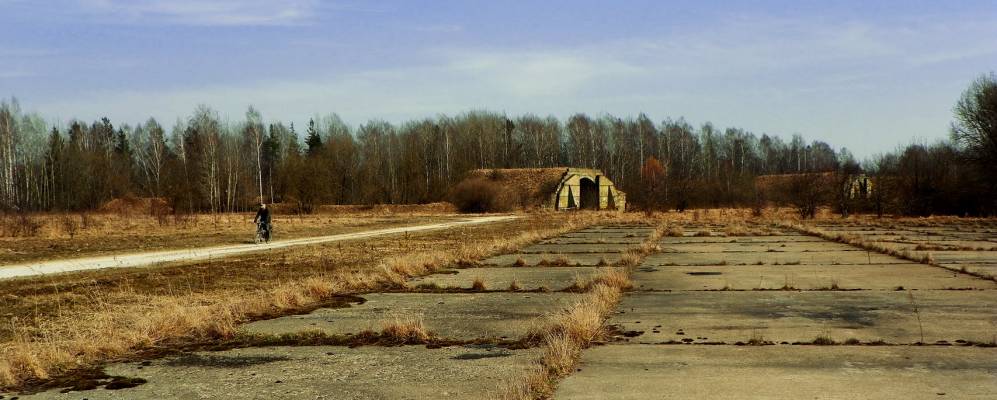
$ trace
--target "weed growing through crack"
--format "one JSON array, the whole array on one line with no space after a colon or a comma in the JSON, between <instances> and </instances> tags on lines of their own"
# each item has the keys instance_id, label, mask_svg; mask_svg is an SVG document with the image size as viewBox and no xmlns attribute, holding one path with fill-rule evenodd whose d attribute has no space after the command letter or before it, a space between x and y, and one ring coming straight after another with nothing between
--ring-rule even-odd
<instances>
[{"instance_id":1,"label":"weed growing through crack","mask_svg":"<svg viewBox=\"0 0 997 400\"><path fill-rule=\"evenodd\" d=\"M427 283L422 283L416 286L417 288L418 289L430 291L438 291L444 289L436 282L429 282Z\"/></svg>"},{"instance_id":2,"label":"weed growing through crack","mask_svg":"<svg viewBox=\"0 0 997 400\"><path fill-rule=\"evenodd\" d=\"M683 237L685 233L684 232L683 228L679 226L670 226L664 231L664 236L673 237Z\"/></svg>"},{"instance_id":3,"label":"weed growing through crack","mask_svg":"<svg viewBox=\"0 0 997 400\"><path fill-rule=\"evenodd\" d=\"M619 302L623 290L631 288L630 270L641 263L644 256L660 250L655 243L667 230L660 226L646 241L637 248L628 249L621 254L621 261L616 265L622 267L604 271L585 283L576 280L575 286L584 286L587 291L579 301L569 308L544 317L529 330L525 340L539 343L543 355L529 367L527 374L520 379L511 382L501 397L509 400L544 399L552 397L558 381L573 371L583 349L606 335L605 321Z\"/></svg>"},{"instance_id":4,"label":"weed growing through crack","mask_svg":"<svg viewBox=\"0 0 997 400\"><path fill-rule=\"evenodd\" d=\"M920 338L919 344L925 343L923 326L920 313L920 310L912 290L908 290L908 299L919 326Z\"/></svg>"},{"instance_id":5,"label":"weed growing through crack","mask_svg":"<svg viewBox=\"0 0 997 400\"><path fill-rule=\"evenodd\" d=\"M392 319L382 323L382 337L401 344L413 342L425 342L429 340L432 335L426 328L421 317L401 317L397 316Z\"/></svg>"},{"instance_id":6,"label":"weed growing through crack","mask_svg":"<svg viewBox=\"0 0 997 400\"><path fill-rule=\"evenodd\" d=\"M822 333L813 340L812 344L817 345L834 345L838 343L832 339L828 333Z\"/></svg>"},{"instance_id":7,"label":"weed growing through crack","mask_svg":"<svg viewBox=\"0 0 997 400\"><path fill-rule=\"evenodd\" d=\"M471 289L475 291L485 291L486 287L483 278L479 277L475 277L472 283Z\"/></svg>"},{"instance_id":8,"label":"weed growing through crack","mask_svg":"<svg viewBox=\"0 0 997 400\"><path fill-rule=\"evenodd\" d=\"M766 344L766 343L761 333L753 329L751 337L747 342L748 345L757 346L761 346Z\"/></svg>"}]
</instances>

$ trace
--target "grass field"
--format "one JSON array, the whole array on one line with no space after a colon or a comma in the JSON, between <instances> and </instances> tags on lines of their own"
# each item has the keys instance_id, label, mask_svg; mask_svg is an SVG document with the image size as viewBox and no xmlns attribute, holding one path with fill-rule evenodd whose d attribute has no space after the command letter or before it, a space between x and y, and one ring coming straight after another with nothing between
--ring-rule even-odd
<instances>
[{"instance_id":1,"label":"grass field","mask_svg":"<svg viewBox=\"0 0 997 400\"><path fill-rule=\"evenodd\" d=\"M0 282L0 316L11 323L0 325L0 385L9 388L36 387L87 368L200 346L236 342L245 347L301 343L339 345L359 340L369 344L404 344L451 345L462 342L432 328L438 316L398 314L384 321L382 327L361 339L301 333L284 337L247 337L241 331L243 324L339 306L367 294L523 293L520 283L536 296L551 295L544 284L515 280L495 286L496 268L504 268L523 279L536 279L545 268L562 271L569 266L600 271L587 277L561 278L558 295L579 296L562 308L554 307L530 325L516 328L528 333L521 338L491 339L537 350L538 355L520 376L492 394L512 399L554 397L560 380L571 375L588 347L614 338L609 326L620 301L638 302L656 298L653 287L680 293L690 302L713 291L778 296L769 291L814 291L836 296L873 287L871 279L881 280L892 293L895 278L949 293L949 281L961 284L986 276L992 250L976 250L993 241L997 226L993 220L938 218L837 218L825 210L817 220L798 221L791 210L772 210L754 217L750 210L722 209L661 213L538 213L499 223L294 248L216 260L152 268L103 270ZM429 212L390 213L351 209L286 221L302 234L340 229L363 229L457 218L449 213ZM875 269L837 265L838 261L873 257L860 249L926 263L924 273L896 278ZM718 248L734 260L748 248L760 257L789 257L803 249L806 260L743 265L723 263L697 267L698 254L710 254ZM413 284L412 278L440 272L457 273L448 267L468 271L465 288ZM202 216L204 227L217 226L216 240L223 242L228 229L232 235L250 216L230 215L217 218ZM763 281L767 285L783 285L783 290L752 286L764 284L752 271L780 277ZM833 266L812 262L821 251L834 257ZM486 265L483 260L500 255L512 265ZM663 279L654 278L671 270L708 272L682 273ZM598 251L619 251L608 265ZM94 235L77 235L68 242L92 242ZM706 284L717 285L706 292L685 290ZM958 279L935 273L935 269L965 275ZM156 229L148 222L131 232ZM574 260L599 260L591 265L576 264ZM830 271L831 277L817 276L817 269ZM943 254L930 254L924 249L944 249ZM48 237L15 239L44 242ZM635 268L642 265L638 280L633 279ZM117 232L123 237L146 235ZM650 294L630 296L631 290ZM789 277L805 270L801 279ZM838 287L853 282L861 287ZM803 287L805 278L816 283ZM754 333L742 339L751 343ZM763 244L786 239L782 244ZM522 262L533 257L540 262Z\"/></svg>"},{"instance_id":2,"label":"grass field","mask_svg":"<svg viewBox=\"0 0 997 400\"><path fill-rule=\"evenodd\" d=\"M600 215L545 214L527 216L519 220L496 224L306 247L257 255L152 269L107 270L0 282L0 308L9 324L0 325L0 380L5 386L56 376L72 368L126 356L151 347L176 345L230 336L239 322L303 311L339 294L360 293L403 285L408 277L424 274L453 262L470 261L604 218ZM349 221L362 221L365 216L352 216ZM437 216L415 218L442 218Z\"/></svg>"},{"instance_id":3,"label":"grass field","mask_svg":"<svg viewBox=\"0 0 997 400\"><path fill-rule=\"evenodd\" d=\"M0 225L29 224L38 227L30 232L23 230L0 235L0 264L11 264L20 262L162 250L240 243L252 243L255 230L252 213L237 213L233 214L172 216L163 220L153 216L141 214L92 213L88 214L42 214L26 216L6 216L0 219ZM274 239L288 239L349 233L365 230L448 221L460 217L454 214L422 212L418 210L394 212L389 209L373 209L368 211L333 209L309 215L275 215L274 222Z\"/></svg>"}]
</instances>

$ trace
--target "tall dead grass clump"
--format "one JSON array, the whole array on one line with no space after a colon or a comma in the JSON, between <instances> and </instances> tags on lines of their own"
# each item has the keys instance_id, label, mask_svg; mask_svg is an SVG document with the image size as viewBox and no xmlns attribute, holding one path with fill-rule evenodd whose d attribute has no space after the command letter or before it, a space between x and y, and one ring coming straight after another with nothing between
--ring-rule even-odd
<instances>
[{"instance_id":1,"label":"tall dead grass clump","mask_svg":"<svg viewBox=\"0 0 997 400\"><path fill-rule=\"evenodd\" d=\"M72 216L67 214L61 216L59 221L63 232L71 239L75 237L80 227L79 223Z\"/></svg>"},{"instance_id":2,"label":"tall dead grass clump","mask_svg":"<svg viewBox=\"0 0 997 400\"><path fill-rule=\"evenodd\" d=\"M632 267L637 265L641 263L642 258L642 254L638 251L630 249L632 250L622 250L620 259L617 263L618 266L625 267Z\"/></svg>"},{"instance_id":3,"label":"tall dead grass clump","mask_svg":"<svg viewBox=\"0 0 997 400\"><path fill-rule=\"evenodd\" d=\"M750 230L744 225L740 223L733 223L725 226L724 231L727 236L746 236L751 234Z\"/></svg>"},{"instance_id":4,"label":"tall dead grass clump","mask_svg":"<svg viewBox=\"0 0 997 400\"><path fill-rule=\"evenodd\" d=\"M318 277L309 277L304 280L303 285L310 298L320 299L327 298L334 294L335 288L332 283L328 278Z\"/></svg>"},{"instance_id":5,"label":"tall dead grass clump","mask_svg":"<svg viewBox=\"0 0 997 400\"><path fill-rule=\"evenodd\" d=\"M603 285L625 291L633 288L633 283L627 270L622 268L612 268L596 276L586 285L586 289L590 288L596 285Z\"/></svg>"},{"instance_id":6,"label":"tall dead grass clump","mask_svg":"<svg viewBox=\"0 0 997 400\"><path fill-rule=\"evenodd\" d=\"M18 237L29 238L39 236L43 227L43 223L41 219L26 213L18 213L13 215L5 214L0 214L0 236L5 237Z\"/></svg>"},{"instance_id":7,"label":"tall dead grass clump","mask_svg":"<svg viewBox=\"0 0 997 400\"><path fill-rule=\"evenodd\" d=\"M661 249L656 248L656 242L669 231L665 226L659 226L642 244L623 252L620 264L628 268L607 269L584 285L587 290L578 301L568 308L542 317L533 324L524 339L528 342L538 343L542 350L542 356L532 364L524 376L509 383L500 396L505 399L527 399L550 398L553 394L558 381L574 370L580 357L581 351L607 335L605 322L619 302L623 291L633 287L630 277L631 267L640 264L644 256ZM576 281L576 286L582 285Z\"/></svg>"},{"instance_id":8,"label":"tall dead grass clump","mask_svg":"<svg viewBox=\"0 0 997 400\"><path fill-rule=\"evenodd\" d=\"M517 380L510 382L502 394L502 398L511 399L526 399L549 398L553 395L557 382L571 372L579 360L582 350L606 335L605 321L618 303L621 295L620 289L599 283L595 285L578 301L567 309L545 316L529 330L525 340L539 344L541 351L541 357L534 361L527 374Z\"/></svg>"},{"instance_id":9,"label":"tall dead grass clump","mask_svg":"<svg viewBox=\"0 0 997 400\"><path fill-rule=\"evenodd\" d=\"M685 233L683 228L679 226L674 225L670 226L669 226L665 232L665 236L672 237L683 237Z\"/></svg>"},{"instance_id":10,"label":"tall dead grass clump","mask_svg":"<svg viewBox=\"0 0 997 400\"><path fill-rule=\"evenodd\" d=\"M399 344L410 343L423 343L429 341L432 337L431 333L427 330L421 317L400 317L396 316L391 320L383 322L381 332L382 338Z\"/></svg>"}]
</instances>

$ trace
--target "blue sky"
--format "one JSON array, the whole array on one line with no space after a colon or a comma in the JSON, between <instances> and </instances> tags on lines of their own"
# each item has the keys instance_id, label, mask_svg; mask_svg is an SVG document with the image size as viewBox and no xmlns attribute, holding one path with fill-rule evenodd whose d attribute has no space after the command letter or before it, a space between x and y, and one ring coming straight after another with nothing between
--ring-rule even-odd
<instances>
[{"instance_id":1,"label":"blue sky","mask_svg":"<svg viewBox=\"0 0 997 400\"><path fill-rule=\"evenodd\" d=\"M310 116L335 112L354 125L375 118L397 121L477 109L566 117L575 112L626 116L644 112L656 120L672 117L787 136L796 133L846 148L863 157L914 141L932 141L947 135L953 104L967 84L982 73L997 70L997 1L790 1L501 1L137 0L0 0L0 97L17 96L25 110L38 111L54 121L108 117L117 123L138 123L151 116L169 125L204 102L232 121L240 120L249 104L257 106L267 118L304 124Z\"/></svg>"}]
</instances>

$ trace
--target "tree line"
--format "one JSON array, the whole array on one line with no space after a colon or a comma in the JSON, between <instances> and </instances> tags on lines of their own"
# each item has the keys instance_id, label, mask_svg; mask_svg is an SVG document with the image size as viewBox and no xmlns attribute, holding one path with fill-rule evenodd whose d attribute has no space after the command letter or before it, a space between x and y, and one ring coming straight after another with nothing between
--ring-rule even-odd
<instances>
[{"instance_id":1,"label":"tree line","mask_svg":"<svg viewBox=\"0 0 997 400\"><path fill-rule=\"evenodd\" d=\"M875 156L865 162L862 167L877 178L879 188L864 207L872 211L923 216L937 214L987 216L997 215L997 75L990 73L982 75L972 82L955 104L949 139L930 144L910 144L890 153Z\"/></svg>"},{"instance_id":2,"label":"tree line","mask_svg":"<svg viewBox=\"0 0 997 400\"><path fill-rule=\"evenodd\" d=\"M683 119L667 119L656 123L643 113L633 117L573 115L566 120L534 115L509 116L491 111L473 111L454 116L443 115L395 124L376 119L352 128L335 114L313 118L303 129L277 121L266 124L260 111L250 106L241 121L226 123L216 111L202 104L167 128L153 118L135 125L116 125L106 118L89 123L73 119L64 127L51 125L37 113L24 113L15 99L0 102L0 209L32 211L96 209L111 199L127 196L166 198L176 211L244 211L259 202L293 204L306 213L317 204L411 204L445 200L449 190L469 170L480 168L528 168L571 166L601 169L633 197L634 206L652 208L747 205L761 201L753 181L758 175L825 172L868 173L882 178L881 198L861 207L910 214L951 213L994 213L993 199L979 197L994 192L993 149L994 110L997 82L992 75L980 77L957 104L952 139L931 145L914 144L860 163L845 149L836 150L826 142L757 134L736 127L720 128L708 122L696 127ZM654 160L653 175L661 180L654 193L646 196L648 162Z\"/></svg>"}]
</instances>

